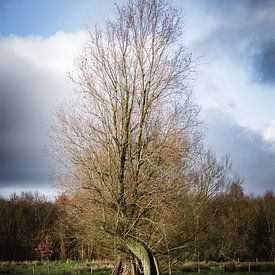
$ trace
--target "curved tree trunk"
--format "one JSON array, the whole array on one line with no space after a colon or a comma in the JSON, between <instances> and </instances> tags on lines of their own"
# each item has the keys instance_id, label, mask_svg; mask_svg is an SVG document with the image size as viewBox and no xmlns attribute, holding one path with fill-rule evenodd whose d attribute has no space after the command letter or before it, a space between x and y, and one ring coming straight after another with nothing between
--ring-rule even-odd
<instances>
[{"instance_id":1,"label":"curved tree trunk","mask_svg":"<svg viewBox=\"0 0 275 275\"><path fill-rule=\"evenodd\" d=\"M116 264L112 272L112 275L141 275L139 263L134 255L130 255L132 256L124 262L120 259L119 260Z\"/></svg>"},{"instance_id":2,"label":"curved tree trunk","mask_svg":"<svg viewBox=\"0 0 275 275\"><path fill-rule=\"evenodd\" d=\"M158 264L156 259L150 250L142 243L132 238L127 237L126 244L129 249L133 254L140 262L142 266L144 275L159 275L159 269Z\"/></svg>"}]
</instances>

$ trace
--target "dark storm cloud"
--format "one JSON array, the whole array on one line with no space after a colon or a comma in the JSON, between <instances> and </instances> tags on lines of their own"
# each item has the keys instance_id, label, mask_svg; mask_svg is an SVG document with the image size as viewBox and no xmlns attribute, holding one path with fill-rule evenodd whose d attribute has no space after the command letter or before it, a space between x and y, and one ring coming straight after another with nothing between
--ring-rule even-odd
<instances>
[{"instance_id":1,"label":"dark storm cloud","mask_svg":"<svg viewBox=\"0 0 275 275\"><path fill-rule=\"evenodd\" d=\"M80 42L84 36L82 32L69 34L61 32L47 38L37 36L19 37L21 36L0 37L0 194L8 196L11 192L25 190L44 190L43 193L51 193L53 190L50 178L50 171L53 166L53 162L49 157L45 156L43 150L48 141L47 136L48 127L54 120L53 114L57 105L61 104L66 99L70 98L72 88L66 77L66 72L69 71L73 62L74 52L77 52Z\"/></svg>"},{"instance_id":2,"label":"dark storm cloud","mask_svg":"<svg viewBox=\"0 0 275 275\"><path fill-rule=\"evenodd\" d=\"M258 74L258 81L263 83L272 84L275 82L275 39L274 41L267 43L260 48L260 52L256 55L254 61L254 65L257 70L256 71Z\"/></svg>"},{"instance_id":3,"label":"dark storm cloud","mask_svg":"<svg viewBox=\"0 0 275 275\"><path fill-rule=\"evenodd\" d=\"M237 171L239 175L245 179L244 187L246 191L251 192L255 191L259 193L263 192L268 189L275 188L275 155L268 144L264 142L261 136L257 133L239 125L239 124L230 117L219 111L215 110L211 110L207 112L206 125L208 129L208 132L206 136L207 141L212 144L212 147L219 156L221 156L226 153L230 153L233 164L233 168Z\"/></svg>"},{"instance_id":4,"label":"dark storm cloud","mask_svg":"<svg viewBox=\"0 0 275 275\"><path fill-rule=\"evenodd\" d=\"M45 92L45 83L49 83L49 89L51 88L50 81L47 74L38 70L22 59L6 52L2 49L0 56L1 60L0 67L0 187L12 187L13 185L20 186L43 185L49 182L49 160L43 156L42 148L45 140L42 134L41 124L43 120L43 107L39 98L39 94Z\"/></svg>"},{"instance_id":5,"label":"dark storm cloud","mask_svg":"<svg viewBox=\"0 0 275 275\"><path fill-rule=\"evenodd\" d=\"M273 84L275 80L275 67L274 63L275 55L275 0L235 0L229 1L207 0L199 2L203 7L205 14L214 19L215 23L213 28L208 35L204 36L197 46L198 50L204 56L212 55L213 59L222 56L229 56L241 64L250 68L251 76L251 80L261 82L259 83Z\"/></svg>"}]
</instances>

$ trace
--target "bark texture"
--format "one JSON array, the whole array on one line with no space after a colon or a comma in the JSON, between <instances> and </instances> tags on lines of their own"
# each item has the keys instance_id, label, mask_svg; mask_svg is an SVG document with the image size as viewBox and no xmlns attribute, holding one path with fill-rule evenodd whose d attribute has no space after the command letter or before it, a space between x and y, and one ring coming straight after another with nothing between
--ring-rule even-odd
<instances>
[{"instance_id":1,"label":"bark texture","mask_svg":"<svg viewBox=\"0 0 275 275\"><path fill-rule=\"evenodd\" d=\"M126 243L128 248L141 263L143 270L143 274L146 275L159 275L159 268L156 259L153 254L145 245L138 241L132 238L127 238Z\"/></svg>"}]
</instances>

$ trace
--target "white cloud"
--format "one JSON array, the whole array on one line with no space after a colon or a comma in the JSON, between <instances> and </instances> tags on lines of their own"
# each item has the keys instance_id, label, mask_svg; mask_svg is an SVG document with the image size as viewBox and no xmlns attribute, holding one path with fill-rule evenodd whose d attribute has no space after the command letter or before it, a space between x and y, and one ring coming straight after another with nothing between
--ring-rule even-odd
<instances>
[{"instance_id":1,"label":"white cloud","mask_svg":"<svg viewBox=\"0 0 275 275\"><path fill-rule=\"evenodd\" d=\"M19 186L4 187L0 189L0 196L4 197L5 198L9 198L11 194L15 193L19 196L22 192L26 193L30 192L33 193L33 194L38 192L39 194L44 196L49 200L54 200L57 196L60 191L56 187L52 186L49 186L48 182L47 185L48 186L36 186L38 187L33 186L27 187L29 186L24 187L20 186L20 183Z\"/></svg>"},{"instance_id":2,"label":"white cloud","mask_svg":"<svg viewBox=\"0 0 275 275\"><path fill-rule=\"evenodd\" d=\"M274 22L275 5L272 1L265 2L257 1L227 1L205 0L191 1L187 0L183 2L175 1L184 8L186 27L185 31L187 47L196 57L200 57L197 76L195 83L195 93L203 111L212 108L230 113L239 124L257 131L261 132L267 127L270 120L274 120L275 114L274 86L259 80L274 78L271 55L263 56L266 51L267 46L273 46Z\"/></svg>"},{"instance_id":3,"label":"white cloud","mask_svg":"<svg viewBox=\"0 0 275 275\"><path fill-rule=\"evenodd\" d=\"M1 76L11 83L17 83L21 94L26 98L36 100L35 104L44 109L52 110L58 101L59 103L73 89L67 77L68 72L72 70L74 66L74 59L80 54L82 46L86 36L85 31L80 31L76 33L70 33L58 32L51 36L46 38L39 36L29 36L25 37L15 36L0 38L0 55L1 65L0 63Z\"/></svg>"},{"instance_id":4,"label":"white cloud","mask_svg":"<svg viewBox=\"0 0 275 275\"><path fill-rule=\"evenodd\" d=\"M270 143L270 146L274 153L275 153L275 120L271 120L266 128L263 132L263 138L269 145Z\"/></svg>"},{"instance_id":5,"label":"white cloud","mask_svg":"<svg viewBox=\"0 0 275 275\"><path fill-rule=\"evenodd\" d=\"M18 57L23 59L38 69L40 68L47 69L51 71L63 73L71 69L74 59L80 52L82 44L85 39L86 35L86 31L80 31L75 33L70 33L58 32L53 35L48 37L34 36L21 37L19 36L13 36L5 37L0 39L0 44L1 50Z\"/></svg>"},{"instance_id":6,"label":"white cloud","mask_svg":"<svg viewBox=\"0 0 275 275\"><path fill-rule=\"evenodd\" d=\"M207 112L208 109L216 109L230 114L241 125L252 129L261 132L267 127L269 121L275 118L275 104L273 86L263 86L256 82L251 81L248 69L243 64L239 64L229 57L224 57L207 63L200 66L197 78L195 83L194 90L198 102L202 108L202 112Z\"/></svg>"}]
</instances>

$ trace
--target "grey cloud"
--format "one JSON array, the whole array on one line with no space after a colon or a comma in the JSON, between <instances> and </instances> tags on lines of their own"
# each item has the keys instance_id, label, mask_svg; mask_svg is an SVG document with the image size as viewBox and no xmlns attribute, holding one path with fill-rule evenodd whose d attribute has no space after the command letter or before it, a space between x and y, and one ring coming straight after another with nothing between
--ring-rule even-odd
<instances>
[{"instance_id":1,"label":"grey cloud","mask_svg":"<svg viewBox=\"0 0 275 275\"><path fill-rule=\"evenodd\" d=\"M245 7L248 9L253 9L263 7L267 7L274 6L274 0L241 0L243 1L235 0L227 0L223 1L217 0L209 0L208 3L209 3L211 8L215 8L223 10L223 12L227 11L228 13L228 9L232 10L235 6L240 5L244 6Z\"/></svg>"},{"instance_id":2,"label":"grey cloud","mask_svg":"<svg viewBox=\"0 0 275 275\"><path fill-rule=\"evenodd\" d=\"M275 82L275 39L274 41L264 44L260 49L259 53L255 55L254 61L254 65L256 69L257 74L258 72L257 79L258 81L263 83L272 84Z\"/></svg>"},{"instance_id":3,"label":"grey cloud","mask_svg":"<svg viewBox=\"0 0 275 275\"><path fill-rule=\"evenodd\" d=\"M206 117L206 125L208 129L206 137L207 142L215 151L217 155L221 156L229 152L233 163L233 167L241 177L245 179L244 187L247 192L261 193L268 189L275 188L275 155L269 147L269 145L264 142L260 134L239 125L237 122L227 115L217 110L208 110Z\"/></svg>"},{"instance_id":4,"label":"grey cloud","mask_svg":"<svg viewBox=\"0 0 275 275\"><path fill-rule=\"evenodd\" d=\"M251 80L269 84L274 83L274 56L275 34L275 0L235 0L229 1L207 0L196 2L198 6L194 5L194 9L199 8L203 10L206 17L211 17L216 21L212 29L206 36L203 33L201 41L196 41L196 45L193 45L199 56L211 58L211 60L222 57L227 56L236 61L241 65L250 68Z\"/></svg>"},{"instance_id":5,"label":"grey cloud","mask_svg":"<svg viewBox=\"0 0 275 275\"><path fill-rule=\"evenodd\" d=\"M46 71L36 68L25 60L11 54L2 49L0 56L1 61L0 66L0 188L16 186L44 186L50 182L49 170L51 165L50 160L43 155L43 146L47 139L43 135L45 123L48 119L46 112L50 104L46 97L52 97L51 92L58 90L58 80L52 75Z\"/></svg>"}]
</instances>

